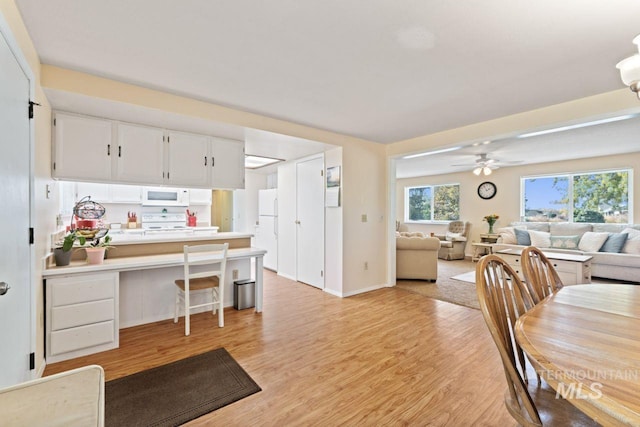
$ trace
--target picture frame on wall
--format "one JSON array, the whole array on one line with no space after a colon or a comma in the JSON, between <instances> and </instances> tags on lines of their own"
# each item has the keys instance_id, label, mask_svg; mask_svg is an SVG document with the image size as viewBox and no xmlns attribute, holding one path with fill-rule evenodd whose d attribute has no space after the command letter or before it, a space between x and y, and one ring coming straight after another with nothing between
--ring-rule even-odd
<instances>
[{"instance_id":1,"label":"picture frame on wall","mask_svg":"<svg viewBox=\"0 0 640 427\"><path fill-rule=\"evenodd\" d=\"M335 166L326 169L326 207L340 207L340 186L341 182L340 171L341 166Z\"/></svg>"},{"instance_id":2,"label":"picture frame on wall","mask_svg":"<svg viewBox=\"0 0 640 427\"><path fill-rule=\"evenodd\" d=\"M328 167L327 170L326 176L327 182L327 188L340 187L341 179L341 166Z\"/></svg>"}]
</instances>

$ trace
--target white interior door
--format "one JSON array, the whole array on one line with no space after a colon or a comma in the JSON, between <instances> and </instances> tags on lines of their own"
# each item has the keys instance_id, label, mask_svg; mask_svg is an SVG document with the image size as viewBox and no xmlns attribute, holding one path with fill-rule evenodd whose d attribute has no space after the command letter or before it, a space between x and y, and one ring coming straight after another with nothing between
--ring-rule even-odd
<instances>
[{"instance_id":1,"label":"white interior door","mask_svg":"<svg viewBox=\"0 0 640 427\"><path fill-rule=\"evenodd\" d=\"M0 127L2 134L0 142L0 198L2 205L0 212L0 228L2 236L0 240L0 281L8 284L10 288L0 299L0 388L18 383L30 379L29 370L29 354L31 350L31 272L30 249L28 239L30 223L30 128L28 114L30 83L8 45L4 37L0 31Z\"/></svg>"},{"instance_id":2,"label":"white interior door","mask_svg":"<svg viewBox=\"0 0 640 427\"><path fill-rule=\"evenodd\" d=\"M319 288L324 288L324 178L323 174L324 164L323 158L320 157L296 163L297 199L296 203L297 221L297 231L296 236L297 246L297 280Z\"/></svg>"}]
</instances>

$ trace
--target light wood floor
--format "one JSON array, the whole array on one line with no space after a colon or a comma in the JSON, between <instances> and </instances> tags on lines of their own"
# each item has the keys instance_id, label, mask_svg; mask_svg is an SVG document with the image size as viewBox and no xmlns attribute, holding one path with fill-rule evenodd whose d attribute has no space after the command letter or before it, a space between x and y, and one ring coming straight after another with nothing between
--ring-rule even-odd
<instances>
[{"instance_id":1,"label":"light wood floor","mask_svg":"<svg viewBox=\"0 0 640 427\"><path fill-rule=\"evenodd\" d=\"M482 318L480 311L431 299L395 288L388 288L342 299L306 285L286 280L265 269L264 312L258 315L251 309L237 311L232 308L225 310L225 328L219 328L209 312L192 316L192 334L185 338L183 320L176 326L171 320L121 330L119 349L109 351L47 366L45 375L93 363L103 366L108 380L224 346L261 387L262 391L191 422L190 426L214 425L241 426L382 426L408 425L415 426L511 426L516 425L502 404L506 383L498 354Z\"/></svg>"}]
</instances>

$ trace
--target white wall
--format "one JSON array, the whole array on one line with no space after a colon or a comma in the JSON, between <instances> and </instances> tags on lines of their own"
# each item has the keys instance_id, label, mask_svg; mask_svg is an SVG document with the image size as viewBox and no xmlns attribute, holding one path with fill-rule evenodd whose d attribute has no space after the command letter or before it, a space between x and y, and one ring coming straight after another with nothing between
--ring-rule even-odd
<instances>
[{"instance_id":1,"label":"white wall","mask_svg":"<svg viewBox=\"0 0 640 427\"><path fill-rule=\"evenodd\" d=\"M388 181L385 151L385 146L380 144L376 145L353 143L344 146L342 155L343 227L343 295L348 296L387 286L387 185ZM369 265L365 270L365 263ZM366 214L366 220L362 219Z\"/></svg>"},{"instance_id":2,"label":"white wall","mask_svg":"<svg viewBox=\"0 0 640 427\"><path fill-rule=\"evenodd\" d=\"M479 241L479 234L488 232L488 224L482 220L485 215L496 213L501 217L496 223L495 228L506 226L513 221L520 221L520 177L542 174L558 174L620 168L633 168L635 172L632 192L633 202L633 209L636 217L630 222L640 222L640 206L640 152L631 154L602 157L504 168L497 169L489 176L482 176L478 177L468 172L404 179L398 180L396 184L396 198L395 203L397 218L402 221L404 217L404 187L423 185L454 183L460 183L460 211L461 219L472 223L470 241ZM480 199L477 194L477 186L484 181L491 181L497 185L497 193L495 197L489 200ZM422 224L408 223L408 227L410 231L433 232L444 232L446 225L436 224ZM471 245L467 244L466 253L471 255Z\"/></svg>"}]
</instances>

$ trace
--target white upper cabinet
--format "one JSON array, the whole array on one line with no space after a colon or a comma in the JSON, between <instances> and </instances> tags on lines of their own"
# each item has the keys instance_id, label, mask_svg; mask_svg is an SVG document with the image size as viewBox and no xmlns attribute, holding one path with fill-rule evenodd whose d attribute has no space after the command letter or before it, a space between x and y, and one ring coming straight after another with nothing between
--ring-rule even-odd
<instances>
[{"instance_id":1,"label":"white upper cabinet","mask_svg":"<svg viewBox=\"0 0 640 427\"><path fill-rule=\"evenodd\" d=\"M245 172L244 165L244 142L153 127L56 112L54 121L55 133L52 176L57 179L80 181L148 185L164 185L211 189L244 189ZM122 202L139 201L135 192L120 198ZM109 195L108 200L116 200L115 195Z\"/></svg>"},{"instance_id":2,"label":"white upper cabinet","mask_svg":"<svg viewBox=\"0 0 640 427\"><path fill-rule=\"evenodd\" d=\"M212 188L231 189L241 189L245 188L244 149L244 142L214 137L213 136L210 154L212 158L211 179Z\"/></svg>"},{"instance_id":3,"label":"white upper cabinet","mask_svg":"<svg viewBox=\"0 0 640 427\"><path fill-rule=\"evenodd\" d=\"M170 131L168 137L168 184L175 185L200 187L209 185L209 167L210 160L208 156L210 140L210 137L201 135Z\"/></svg>"},{"instance_id":4,"label":"white upper cabinet","mask_svg":"<svg viewBox=\"0 0 640 427\"><path fill-rule=\"evenodd\" d=\"M158 128L121 123L117 123L117 146L115 154L116 166L116 172L114 181L138 184L161 184L165 181L164 148L164 130Z\"/></svg>"},{"instance_id":5,"label":"white upper cabinet","mask_svg":"<svg viewBox=\"0 0 640 427\"><path fill-rule=\"evenodd\" d=\"M111 179L112 167L111 159L113 154L112 125L111 121L63 113L56 113L54 120L54 161L52 169L52 177L57 178L84 180L106 181Z\"/></svg>"}]
</instances>

